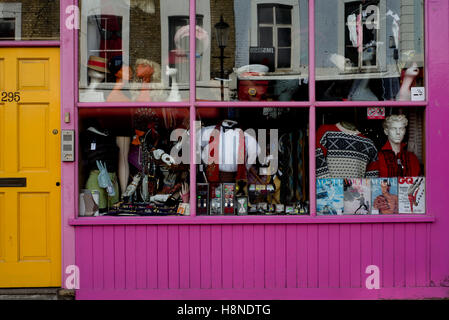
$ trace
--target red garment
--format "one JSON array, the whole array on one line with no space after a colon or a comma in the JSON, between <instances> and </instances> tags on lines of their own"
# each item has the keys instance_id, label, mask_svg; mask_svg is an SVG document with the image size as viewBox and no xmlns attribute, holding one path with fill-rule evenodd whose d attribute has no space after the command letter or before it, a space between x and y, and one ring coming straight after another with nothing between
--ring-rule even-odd
<instances>
[{"instance_id":1,"label":"red garment","mask_svg":"<svg viewBox=\"0 0 449 320\"><path fill-rule=\"evenodd\" d=\"M415 154L412 153L405 150L405 143L402 143L400 152L396 155L392 149L391 145L388 140L387 142L378 153L379 163L379 177L412 177L421 175L421 169L419 161Z\"/></svg>"},{"instance_id":2,"label":"red garment","mask_svg":"<svg viewBox=\"0 0 449 320\"><path fill-rule=\"evenodd\" d=\"M221 123L216 126L214 130L218 133L216 137L214 135L214 131L212 131L209 141L209 163L207 167L207 173L209 182L220 182L219 171L219 154L217 151L215 154L215 150L219 151L219 144L221 133ZM239 147L238 151L237 168L236 180L247 180L246 161L245 139L244 135L243 130L239 129Z\"/></svg>"}]
</instances>

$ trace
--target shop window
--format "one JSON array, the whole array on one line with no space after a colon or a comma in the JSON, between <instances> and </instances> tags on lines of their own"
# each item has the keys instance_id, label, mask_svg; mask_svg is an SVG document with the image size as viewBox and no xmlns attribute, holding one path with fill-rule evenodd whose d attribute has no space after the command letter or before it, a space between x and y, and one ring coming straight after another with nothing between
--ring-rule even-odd
<instances>
[{"instance_id":1,"label":"shop window","mask_svg":"<svg viewBox=\"0 0 449 320\"><path fill-rule=\"evenodd\" d=\"M178 1L161 1L156 0L136 1L110 0L112 1L81 1L81 20L79 64L79 102L161 102L165 101L176 102L188 101L189 93L189 68L188 49L183 44L188 43L189 27L188 19L173 19L174 16L188 17L189 11L189 5L188 0Z\"/></svg>"},{"instance_id":2,"label":"shop window","mask_svg":"<svg viewBox=\"0 0 449 320\"><path fill-rule=\"evenodd\" d=\"M14 40L18 41L33 40L59 40L59 1L35 0L25 0L10 2L0 1L0 41L9 41Z\"/></svg>"},{"instance_id":3,"label":"shop window","mask_svg":"<svg viewBox=\"0 0 449 320\"><path fill-rule=\"evenodd\" d=\"M329 1L317 0L315 13L316 17L316 92L317 100L344 101L374 101L393 100L406 101L417 100L421 101L425 100L424 88L424 61L423 2L419 0L406 1L394 0L390 1L380 0L354 1L348 0ZM421 94L412 94L417 89Z\"/></svg>"},{"instance_id":4,"label":"shop window","mask_svg":"<svg viewBox=\"0 0 449 320\"><path fill-rule=\"evenodd\" d=\"M197 42L202 51L196 53L209 57L201 65L201 78L197 79L197 99L204 101L302 101L308 99L308 0L250 0L246 1L236 0L213 1L205 0L197 0L197 13L204 14L203 25L198 25L199 33Z\"/></svg>"},{"instance_id":5,"label":"shop window","mask_svg":"<svg viewBox=\"0 0 449 320\"><path fill-rule=\"evenodd\" d=\"M347 108L336 112L332 109L320 108L317 112L316 155L316 184L317 214L322 215L385 214L410 214L425 213L425 181L424 108L382 108Z\"/></svg>"},{"instance_id":6,"label":"shop window","mask_svg":"<svg viewBox=\"0 0 449 320\"><path fill-rule=\"evenodd\" d=\"M197 215L219 216L224 215L309 215L308 182L308 163L307 110L275 108L234 108L224 109L202 108L197 111L196 131L197 135L197 188L196 211Z\"/></svg>"},{"instance_id":7,"label":"shop window","mask_svg":"<svg viewBox=\"0 0 449 320\"><path fill-rule=\"evenodd\" d=\"M97 108L88 108L79 110L79 139L80 143L79 160L79 216L148 216L189 215L189 148L188 144L189 110L181 108L119 108L115 109Z\"/></svg>"}]
</instances>

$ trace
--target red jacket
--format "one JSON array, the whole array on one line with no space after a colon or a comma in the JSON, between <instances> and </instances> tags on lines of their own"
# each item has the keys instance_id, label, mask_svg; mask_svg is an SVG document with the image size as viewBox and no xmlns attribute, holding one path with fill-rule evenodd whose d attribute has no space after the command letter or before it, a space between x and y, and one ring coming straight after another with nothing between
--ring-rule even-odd
<instances>
[{"instance_id":1,"label":"red jacket","mask_svg":"<svg viewBox=\"0 0 449 320\"><path fill-rule=\"evenodd\" d=\"M392 149L391 145L388 140L387 142L378 153L379 169L379 177L392 177L421 176L421 169L419 161L415 154L412 153L405 150L405 143L402 143L400 152L396 155Z\"/></svg>"}]
</instances>

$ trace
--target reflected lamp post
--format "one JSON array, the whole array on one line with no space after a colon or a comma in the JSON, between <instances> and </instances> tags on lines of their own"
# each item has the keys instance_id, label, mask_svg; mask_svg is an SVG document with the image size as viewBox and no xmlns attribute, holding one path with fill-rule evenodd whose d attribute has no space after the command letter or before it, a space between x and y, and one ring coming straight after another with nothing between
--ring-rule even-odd
<instances>
[{"instance_id":1,"label":"reflected lamp post","mask_svg":"<svg viewBox=\"0 0 449 320\"><path fill-rule=\"evenodd\" d=\"M223 15L221 15L220 21L214 25L218 46L220 49L220 56L213 58L217 58L220 59L220 72L221 94L221 101L224 101L224 85L223 81L224 77L224 59L229 57L224 57L224 49L226 48L228 40L230 27L228 23L226 23L223 19Z\"/></svg>"}]
</instances>

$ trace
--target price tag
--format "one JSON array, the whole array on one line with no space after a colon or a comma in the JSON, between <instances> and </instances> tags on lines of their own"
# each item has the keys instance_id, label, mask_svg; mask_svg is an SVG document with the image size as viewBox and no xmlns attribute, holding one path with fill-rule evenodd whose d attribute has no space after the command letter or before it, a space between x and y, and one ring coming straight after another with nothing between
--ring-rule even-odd
<instances>
[{"instance_id":1,"label":"price tag","mask_svg":"<svg viewBox=\"0 0 449 320\"><path fill-rule=\"evenodd\" d=\"M91 150L96 150L96 143L94 142L95 143L91 143Z\"/></svg>"},{"instance_id":2,"label":"price tag","mask_svg":"<svg viewBox=\"0 0 449 320\"><path fill-rule=\"evenodd\" d=\"M367 109L367 118L370 119L385 119L385 108L383 107L370 107L368 108Z\"/></svg>"},{"instance_id":3,"label":"price tag","mask_svg":"<svg viewBox=\"0 0 449 320\"><path fill-rule=\"evenodd\" d=\"M425 88L423 87L412 87L411 90L411 100L414 101L425 101Z\"/></svg>"}]
</instances>

